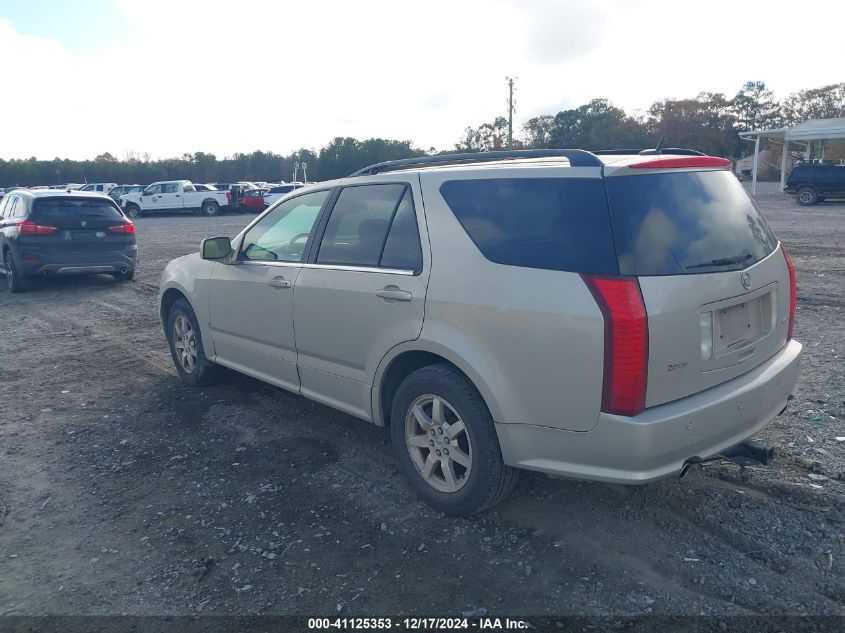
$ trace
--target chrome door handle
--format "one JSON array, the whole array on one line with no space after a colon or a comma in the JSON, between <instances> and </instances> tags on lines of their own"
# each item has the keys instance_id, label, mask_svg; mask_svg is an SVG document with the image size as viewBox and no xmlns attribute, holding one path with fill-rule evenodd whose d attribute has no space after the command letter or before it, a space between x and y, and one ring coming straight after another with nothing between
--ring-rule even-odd
<instances>
[{"instance_id":1,"label":"chrome door handle","mask_svg":"<svg viewBox=\"0 0 845 633\"><path fill-rule=\"evenodd\" d=\"M401 289L394 285L390 285L376 292L377 296L387 301L412 301L412 293Z\"/></svg>"},{"instance_id":2,"label":"chrome door handle","mask_svg":"<svg viewBox=\"0 0 845 633\"><path fill-rule=\"evenodd\" d=\"M277 276L268 282L271 287L278 289L290 288L292 283L281 276Z\"/></svg>"}]
</instances>

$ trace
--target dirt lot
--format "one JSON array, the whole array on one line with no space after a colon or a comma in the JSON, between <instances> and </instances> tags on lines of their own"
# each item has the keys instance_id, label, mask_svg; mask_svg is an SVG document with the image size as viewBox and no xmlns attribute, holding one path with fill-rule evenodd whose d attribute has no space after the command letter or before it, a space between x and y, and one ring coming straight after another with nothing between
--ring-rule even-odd
<instances>
[{"instance_id":1,"label":"dirt lot","mask_svg":"<svg viewBox=\"0 0 845 633\"><path fill-rule=\"evenodd\" d=\"M142 262L136 282L120 285L107 278L44 281L28 294L0 296L0 614L453 614L480 606L495 614L844 614L845 606L845 444L834 439L845 434L845 204L826 204L805 210L766 186L758 198L770 223L793 255L799 278L797 338L805 344L803 373L794 405L761 435L779 450L775 467L742 471L732 464L716 463L694 470L686 479L630 488L527 476L512 499L485 515L465 520L443 517L418 501L398 471L383 430L232 372L213 388L191 389L178 382L157 319L156 290L160 271L169 259L196 250L201 237L236 233L250 216L141 218L136 222Z\"/></svg>"}]
</instances>

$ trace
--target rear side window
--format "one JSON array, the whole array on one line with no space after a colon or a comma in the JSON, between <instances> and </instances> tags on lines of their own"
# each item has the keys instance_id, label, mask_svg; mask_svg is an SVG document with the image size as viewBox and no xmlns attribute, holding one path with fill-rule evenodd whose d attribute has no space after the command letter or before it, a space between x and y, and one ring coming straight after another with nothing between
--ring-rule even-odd
<instances>
[{"instance_id":1,"label":"rear side window","mask_svg":"<svg viewBox=\"0 0 845 633\"><path fill-rule=\"evenodd\" d=\"M601 179L559 178L481 179L447 181L440 187L441 194L467 233L485 257L496 263L524 267L599 274L617 274L617 266L604 187Z\"/></svg>"},{"instance_id":2,"label":"rear side window","mask_svg":"<svg viewBox=\"0 0 845 633\"><path fill-rule=\"evenodd\" d=\"M39 219L61 219L82 217L112 220L122 220L123 216L117 208L107 200L100 200L61 198L48 198L46 199L36 199L33 204L33 210L32 217Z\"/></svg>"},{"instance_id":3,"label":"rear side window","mask_svg":"<svg viewBox=\"0 0 845 633\"><path fill-rule=\"evenodd\" d=\"M762 259L775 249L777 242L763 218L737 179L727 171L685 172L617 176L605 179L612 216L620 273L624 275L671 275L705 273L744 269Z\"/></svg>"},{"instance_id":4,"label":"rear side window","mask_svg":"<svg viewBox=\"0 0 845 633\"><path fill-rule=\"evenodd\" d=\"M346 187L342 190L333 208L322 239L316 263L391 268L418 271L421 267L419 238L410 189L405 184L381 184Z\"/></svg>"}]
</instances>

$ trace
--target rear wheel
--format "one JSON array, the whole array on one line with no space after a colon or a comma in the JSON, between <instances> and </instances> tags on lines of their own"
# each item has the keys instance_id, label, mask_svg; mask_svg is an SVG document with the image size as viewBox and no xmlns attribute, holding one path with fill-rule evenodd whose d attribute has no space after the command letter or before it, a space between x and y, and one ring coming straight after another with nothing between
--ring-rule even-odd
<instances>
[{"instance_id":1,"label":"rear wheel","mask_svg":"<svg viewBox=\"0 0 845 633\"><path fill-rule=\"evenodd\" d=\"M450 515L463 516L483 511L503 501L513 489L518 481L519 471L504 465L492 418L481 396L465 376L452 367L444 364L425 367L410 374L399 386L392 406L391 423L392 442L402 468L419 495L431 506Z\"/></svg>"},{"instance_id":2,"label":"rear wheel","mask_svg":"<svg viewBox=\"0 0 845 633\"><path fill-rule=\"evenodd\" d=\"M219 205L216 201L208 200L203 203L202 208L202 213L207 216L215 216L219 214Z\"/></svg>"},{"instance_id":3,"label":"rear wheel","mask_svg":"<svg viewBox=\"0 0 845 633\"><path fill-rule=\"evenodd\" d=\"M6 250L4 257L4 264L7 287L11 293L18 293L23 292L29 287L28 279L20 275L16 267L10 251Z\"/></svg>"},{"instance_id":4,"label":"rear wheel","mask_svg":"<svg viewBox=\"0 0 845 633\"><path fill-rule=\"evenodd\" d=\"M130 281L134 279L134 269L131 269L126 272L119 272L112 275L116 281L121 282L126 282Z\"/></svg>"},{"instance_id":5,"label":"rear wheel","mask_svg":"<svg viewBox=\"0 0 845 633\"><path fill-rule=\"evenodd\" d=\"M198 323L193 310L185 299L178 299L172 306L168 314L167 325L167 338L173 360L182 380L193 386L205 385L213 379L218 367L206 358L203 347Z\"/></svg>"},{"instance_id":6,"label":"rear wheel","mask_svg":"<svg viewBox=\"0 0 845 633\"><path fill-rule=\"evenodd\" d=\"M135 205L128 205L125 210L125 214L131 219L137 218L141 215L140 208Z\"/></svg>"},{"instance_id":7,"label":"rear wheel","mask_svg":"<svg viewBox=\"0 0 845 633\"><path fill-rule=\"evenodd\" d=\"M814 189L810 187L800 187L797 192L797 199L799 203L804 206L815 205L819 200L818 195Z\"/></svg>"}]
</instances>

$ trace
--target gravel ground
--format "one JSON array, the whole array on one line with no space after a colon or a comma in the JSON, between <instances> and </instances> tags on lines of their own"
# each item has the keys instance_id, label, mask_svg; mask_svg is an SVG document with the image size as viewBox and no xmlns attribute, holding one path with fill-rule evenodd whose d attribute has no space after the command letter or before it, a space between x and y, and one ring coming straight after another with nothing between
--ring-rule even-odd
<instances>
[{"instance_id":1,"label":"gravel ground","mask_svg":"<svg viewBox=\"0 0 845 633\"><path fill-rule=\"evenodd\" d=\"M196 249L202 236L234 234L249 216L140 218L136 223L142 261L135 283L117 284L108 277L44 281L26 295L0 295L0 615L55 614L458 614L482 606L492 615L785 614L845 614L845 442L845 380L841 366L845 349L845 204L801 208L765 184L758 199L770 223L792 254L799 277L797 337L806 347L797 399L760 437L778 448L774 467L743 470L723 462L694 469L687 478L631 488L527 476L511 500L481 516L459 520L436 513L417 500L398 471L385 433L374 426L232 372L213 388L191 389L177 380L158 321L155 289L166 261Z\"/></svg>"}]
</instances>

